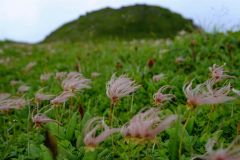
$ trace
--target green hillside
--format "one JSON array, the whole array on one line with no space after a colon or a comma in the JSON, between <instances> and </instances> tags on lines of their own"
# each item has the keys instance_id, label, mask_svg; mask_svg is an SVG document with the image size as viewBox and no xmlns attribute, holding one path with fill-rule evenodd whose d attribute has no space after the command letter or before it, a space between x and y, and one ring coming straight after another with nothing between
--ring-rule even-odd
<instances>
[{"instance_id":1,"label":"green hillside","mask_svg":"<svg viewBox=\"0 0 240 160\"><path fill-rule=\"evenodd\" d=\"M176 13L174 13L167 9L156 6L140 5L133 6L123 7L119 9L107 8L92 12L82 16L78 19L64 25L52 33L44 40L45 42L54 41L75 41L92 39L101 38L121 38L125 39L156 38L160 38L171 37L175 36L178 31L182 30L186 30L188 31L195 27L192 21L184 18L180 15Z\"/></svg>"}]
</instances>

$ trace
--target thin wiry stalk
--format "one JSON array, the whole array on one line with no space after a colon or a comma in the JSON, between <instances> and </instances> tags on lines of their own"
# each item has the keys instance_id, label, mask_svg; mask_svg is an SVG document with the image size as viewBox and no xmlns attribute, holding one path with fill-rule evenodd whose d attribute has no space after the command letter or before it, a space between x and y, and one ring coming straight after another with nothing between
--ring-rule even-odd
<instances>
[{"instance_id":1,"label":"thin wiry stalk","mask_svg":"<svg viewBox=\"0 0 240 160\"><path fill-rule=\"evenodd\" d=\"M112 121L114 115L112 114L115 112L113 112L115 105L116 104L111 102L110 105L109 118L110 125L112 128L113 123L112 125L113 122Z\"/></svg>"},{"instance_id":2,"label":"thin wiry stalk","mask_svg":"<svg viewBox=\"0 0 240 160\"><path fill-rule=\"evenodd\" d=\"M60 119L62 119L64 114L64 110L66 107L66 103L64 101L63 106L61 109Z\"/></svg>"},{"instance_id":3,"label":"thin wiry stalk","mask_svg":"<svg viewBox=\"0 0 240 160\"><path fill-rule=\"evenodd\" d=\"M51 104L49 104L45 106L40 109L37 113L39 112L43 112L42 111L43 110L47 107L51 106ZM46 113L53 109L55 107L51 107L46 111L43 113Z\"/></svg>"},{"instance_id":4,"label":"thin wiry stalk","mask_svg":"<svg viewBox=\"0 0 240 160\"><path fill-rule=\"evenodd\" d=\"M130 113L132 113L133 106L134 96L133 94L131 100Z\"/></svg>"},{"instance_id":5,"label":"thin wiry stalk","mask_svg":"<svg viewBox=\"0 0 240 160\"><path fill-rule=\"evenodd\" d=\"M231 117L233 117L234 113L234 107L232 103L231 105Z\"/></svg>"},{"instance_id":6,"label":"thin wiry stalk","mask_svg":"<svg viewBox=\"0 0 240 160\"><path fill-rule=\"evenodd\" d=\"M48 113L50 111L54 109L54 107L51 107L46 111L43 113ZM41 112L41 111L40 110L40 112Z\"/></svg>"},{"instance_id":7,"label":"thin wiry stalk","mask_svg":"<svg viewBox=\"0 0 240 160\"><path fill-rule=\"evenodd\" d=\"M59 108L58 106L57 111L57 115L56 115L58 122L60 120L59 113L60 106ZM60 133L60 129L58 124L58 137Z\"/></svg>"},{"instance_id":8,"label":"thin wiry stalk","mask_svg":"<svg viewBox=\"0 0 240 160\"><path fill-rule=\"evenodd\" d=\"M187 118L184 125L182 129L180 140L179 145L179 159L181 157L182 149L182 145L184 136L184 132L186 128L187 125L192 113L192 110L188 110L188 113Z\"/></svg>"},{"instance_id":9,"label":"thin wiry stalk","mask_svg":"<svg viewBox=\"0 0 240 160\"><path fill-rule=\"evenodd\" d=\"M31 114L30 105L28 105L28 114L27 127L28 143L28 148L27 146L28 156L29 156L30 145L30 141L29 138L30 140L29 136L30 138L29 131L29 126L30 128L29 122L31 118Z\"/></svg>"}]
</instances>

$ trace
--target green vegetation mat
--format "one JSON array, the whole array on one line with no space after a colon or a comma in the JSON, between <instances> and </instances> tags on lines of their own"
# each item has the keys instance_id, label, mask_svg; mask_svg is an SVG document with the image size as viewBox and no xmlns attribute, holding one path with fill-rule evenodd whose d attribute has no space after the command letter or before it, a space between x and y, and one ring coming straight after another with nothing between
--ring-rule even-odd
<instances>
[{"instance_id":1,"label":"green vegetation mat","mask_svg":"<svg viewBox=\"0 0 240 160\"><path fill-rule=\"evenodd\" d=\"M221 33L209 34L201 32L176 36L173 40L162 40L140 39L131 41L119 40L84 41L71 43L65 42L46 43L33 45L16 44L0 42L0 93L9 93L14 97L22 97L29 103L20 109L15 109L0 111L0 159L48 159L52 158L47 146L52 149L56 149L53 144L57 143L58 154L57 159L146 159L175 160L180 159L187 160L194 156L206 153L205 145L211 137L217 141L215 148L228 147L239 134L240 110L240 104L239 97L233 93L229 93L237 99L222 104L210 105L201 105L191 109L187 104L187 100L182 90L184 84L193 80L193 86L207 80L210 76L209 68L215 64L220 66L226 63L224 67L228 74L235 77L218 82L217 86L221 87L229 83L236 89L240 89L240 33ZM106 125L118 128L125 124L144 107L159 107L154 105L153 94L164 85L174 86L168 92L175 95L175 98L161 106L160 118L173 114L178 115L178 119L167 129L159 134L152 140L137 141L125 137L120 133L113 134L97 145L93 151L88 151L84 144L84 129L88 120L97 116L104 117ZM79 92L72 98L62 105L55 106L46 101L37 103L34 97L36 92L40 90L44 93L58 95L62 92L61 81L55 79L56 72L71 72L78 71L91 80L90 88ZM141 86L134 93L120 99L114 107L114 114L111 125L109 119L110 100L106 94L106 85L114 73L118 76L125 74ZM32 117L36 112L37 106L39 111L62 123L60 125L50 122L37 127L32 121ZM46 73L53 73L50 79L40 81L40 75ZM161 73L166 76L155 83L151 77ZM24 84L30 87L28 91L20 93L17 88ZM93 77L92 72L100 73L99 77Z\"/></svg>"}]
</instances>

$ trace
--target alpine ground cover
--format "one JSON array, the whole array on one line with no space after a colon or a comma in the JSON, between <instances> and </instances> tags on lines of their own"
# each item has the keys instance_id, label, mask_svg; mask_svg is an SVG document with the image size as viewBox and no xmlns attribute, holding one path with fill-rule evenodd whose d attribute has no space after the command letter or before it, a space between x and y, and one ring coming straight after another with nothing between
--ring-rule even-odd
<instances>
[{"instance_id":1,"label":"alpine ground cover","mask_svg":"<svg viewBox=\"0 0 240 160\"><path fill-rule=\"evenodd\" d=\"M196 32L175 37L174 40L134 40L130 41L116 40L91 41L70 43L64 42L47 43L32 45L1 43L0 58L0 88L1 92L0 103L0 119L1 123L0 132L0 159L50 159L54 158L61 159L171 159L190 159L198 156L204 159L218 159L219 155L227 159L233 158L238 159L238 149L239 119L240 115L239 106L239 95L235 93L240 89L239 71L240 63L240 40L239 33L209 34L202 32ZM107 85L113 74L117 77L124 75L134 82L137 88L125 96L117 99L112 105L107 93ZM189 101L188 92L200 88L202 92L195 91L195 95L211 98L204 101ZM231 97L226 102L222 99L216 99L221 95ZM223 71L218 69L215 74L214 69L223 65ZM122 91L121 85L117 85L118 91ZM216 77L214 82L206 80ZM168 99L163 99L165 95L169 95ZM117 91L112 89L111 93Z\"/></svg>"}]
</instances>

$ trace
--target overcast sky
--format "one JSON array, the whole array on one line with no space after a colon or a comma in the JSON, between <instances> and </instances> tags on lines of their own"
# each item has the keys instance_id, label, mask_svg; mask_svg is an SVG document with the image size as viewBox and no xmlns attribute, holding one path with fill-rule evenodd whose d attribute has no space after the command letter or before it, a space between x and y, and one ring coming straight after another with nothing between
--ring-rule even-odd
<instances>
[{"instance_id":1,"label":"overcast sky","mask_svg":"<svg viewBox=\"0 0 240 160\"><path fill-rule=\"evenodd\" d=\"M235 29L240 26L240 0L0 0L0 40L5 39L10 39L18 41L33 42L37 42L43 39L47 35L63 24L77 18L81 15L83 15L87 12L105 7L109 7L118 8L124 5L143 4L159 5L168 8L173 11L181 14L185 17L193 19L196 24L200 25L210 31L214 26L220 29L225 30L234 28Z\"/></svg>"}]
</instances>

